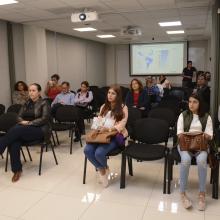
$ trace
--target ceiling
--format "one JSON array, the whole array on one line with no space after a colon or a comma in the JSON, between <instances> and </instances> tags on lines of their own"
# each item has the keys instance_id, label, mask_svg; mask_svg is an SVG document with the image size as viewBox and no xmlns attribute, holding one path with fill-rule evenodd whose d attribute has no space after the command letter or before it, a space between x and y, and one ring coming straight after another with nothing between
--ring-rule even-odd
<instances>
[{"instance_id":1,"label":"ceiling","mask_svg":"<svg viewBox=\"0 0 220 220\"><path fill-rule=\"evenodd\" d=\"M183 40L197 40L210 38L211 32L211 7L214 0L18 0L19 4L15 4L0 6L0 19L2 19L14 22L39 26L54 31L101 42L108 43L150 42L153 42L152 38L156 41ZM71 23L70 16L72 12L79 12L85 8L97 11L99 16L99 20L94 22L86 23ZM134 38L130 37L122 37L120 34L120 29L129 25L139 26L142 31L142 36ZM160 27L157 22L166 21L176 21L178 20L182 21L182 26L178 27ZM82 33L72 30L76 27L83 27L86 25L92 26L98 30L95 32L86 32ZM185 34L181 35L167 35L165 30L176 30L179 29L185 29ZM105 39L100 39L95 36L98 34L108 34L115 34L117 38Z\"/></svg>"}]
</instances>

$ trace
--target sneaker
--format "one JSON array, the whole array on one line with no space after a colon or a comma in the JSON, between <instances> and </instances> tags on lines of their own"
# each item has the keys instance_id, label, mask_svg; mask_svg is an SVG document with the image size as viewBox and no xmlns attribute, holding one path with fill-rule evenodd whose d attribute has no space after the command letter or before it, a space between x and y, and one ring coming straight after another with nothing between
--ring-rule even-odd
<instances>
[{"instance_id":1,"label":"sneaker","mask_svg":"<svg viewBox=\"0 0 220 220\"><path fill-rule=\"evenodd\" d=\"M103 188L107 188L109 184L108 176L107 171L105 175L100 175L100 179L102 183L102 185L105 187Z\"/></svg>"},{"instance_id":2,"label":"sneaker","mask_svg":"<svg viewBox=\"0 0 220 220\"><path fill-rule=\"evenodd\" d=\"M192 207L192 203L190 199L184 194L182 194L181 197L182 204L185 209L188 209Z\"/></svg>"},{"instance_id":3,"label":"sneaker","mask_svg":"<svg viewBox=\"0 0 220 220\"><path fill-rule=\"evenodd\" d=\"M205 196L201 194L200 193L198 200L198 210L200 211L204 211L206 206L205 201Z\"/></svg>"}]
</instances>

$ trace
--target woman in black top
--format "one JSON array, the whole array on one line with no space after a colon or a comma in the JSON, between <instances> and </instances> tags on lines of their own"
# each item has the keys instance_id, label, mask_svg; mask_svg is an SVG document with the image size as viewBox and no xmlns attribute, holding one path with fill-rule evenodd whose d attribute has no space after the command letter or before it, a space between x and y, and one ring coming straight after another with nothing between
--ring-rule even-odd
<instances>
[{"instance_id":1,"label":"woman in black top","mask_svg":"<svg viewBox=\"0 0 220 220\"><path fill-rule=\"evenodd\" d=\"M28 142L39 141L44 140L49 137L49 124L48 126L49 119L49 114L50 110L48 105L46 101L42 99L40 94L41 90L41 85L34 83L29 86L29 95L30 99L24 104L20 111L18 115L18 123L8 131L8 132L4 137L0 138L0 154L2 154L8 145L11 162L11 167L14 174L12 178L12 182L18 181L21 175L22 171L22 165L20 159L20 149L22 145Z\"/></svg>"}]
</instances>

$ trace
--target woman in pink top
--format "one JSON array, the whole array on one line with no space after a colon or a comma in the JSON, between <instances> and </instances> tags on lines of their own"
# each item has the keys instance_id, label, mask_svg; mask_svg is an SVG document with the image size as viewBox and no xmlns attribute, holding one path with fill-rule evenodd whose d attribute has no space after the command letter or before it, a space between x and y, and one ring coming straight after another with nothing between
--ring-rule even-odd
<instances>
[{"instance_id":1,"label":"woman in pink top","mask_svg":"<svg viewBox=\"0 0 220 220\"><path fill-rule=\"evenodd\" d=\"M120 87L115 86L111 86L108 91L106 100L104 105L101 107L99 115L96 119L96 124L93 124L92 127L94 129L98 129L104 131L116 131L122 135L125 139L128 134L125 127L127 122L128 115L128 111L127 106L122 103L122 97ZM109 168L107 164L107 160L106 155L111 151L120 146L115 137L114 136L109 144L87 144L85 147L84 152L86 156L89 160L95 167L98 171L101 181L104 187L106 187L109 185L108 178L109 172Z\"/></svg>"}]
</instances>

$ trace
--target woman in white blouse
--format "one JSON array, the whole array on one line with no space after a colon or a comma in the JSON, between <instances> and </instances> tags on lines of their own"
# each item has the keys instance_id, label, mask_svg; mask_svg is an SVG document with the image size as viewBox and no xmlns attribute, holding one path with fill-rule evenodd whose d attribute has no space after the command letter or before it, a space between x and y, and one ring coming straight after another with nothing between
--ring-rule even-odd
<instances>
[{"instance_id":1,"label":"woman in white blouse","mask_svg":"<svg viewBox=\"0 0 220 220\"><path fill-rule=\"evenodd\" d=\"M98 119L102 124L98 123L99 125L99 130L108 131L116 131L122 134L126 138L128 134L125 127L127 122L128 115L128 111L127 106L122 103L122 97L120 87L115 86L111 86L108 91L106 100L104 105L101 107ZM87 144L85 147L84 152L86 156L89 160L95 167L98 171L100 178L100 180L104 187L107 187L109 183L108 181L109 169L106 156L109 152L119 147L117 141L114 136L109 144Z\"/></svg>"},{"instance_id":2,"label":"woman in white blouse","mask_svg":"<svg viewBox=\"0 0 220 220\"><path fill-rule=\"evenodd\" d=\"M181 198L184 208L188 209L188 208L192 207L192 203L189 198L186 194L186 189L188 178L189 170L191 163L192 156L196 157L197 167L198 165L199 187L198 208L201 212L205 210L205 191L206 187L207 165L207 152L205 151L196 152L194 153L186 151L181 151L179 147L178 148L181 157L180 172L180 188ZM209 115L203 111L203 103L200 97L196 94L192 94L189 98L189 110L186 111L180 114L177 124L177 134L179 138L185 131L190 132L204 132L204 136L207 140L211 140L213 136L213 130L212 121L210 115ZM185 128L188 127L188 129Z\"/></svg>"}]
</instances>

